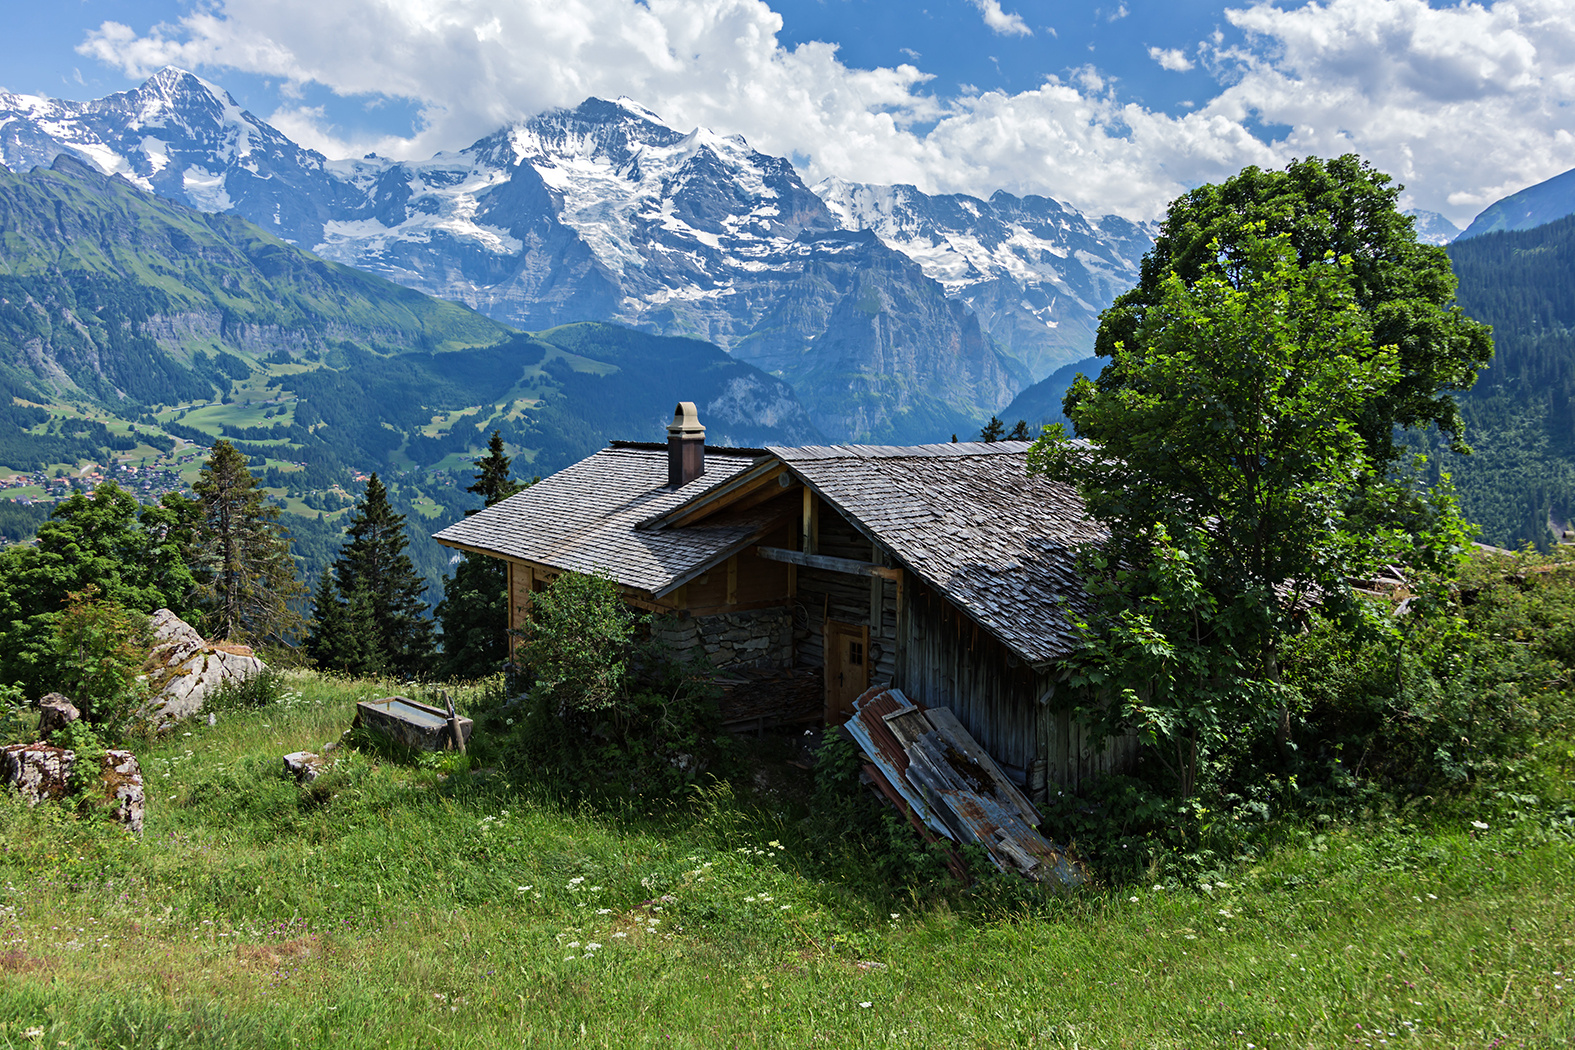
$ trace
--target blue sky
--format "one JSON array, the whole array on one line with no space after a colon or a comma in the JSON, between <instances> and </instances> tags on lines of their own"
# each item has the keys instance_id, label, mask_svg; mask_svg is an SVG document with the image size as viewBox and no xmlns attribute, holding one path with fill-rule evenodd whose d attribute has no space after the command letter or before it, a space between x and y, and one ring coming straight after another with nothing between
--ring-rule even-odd
<instances>
[{"instance_id":1,"label":"blue sky","mask_svg":"<svg viewBox=\"0 0 1575 1050\"><path fill-rule=\"evenodd\" d=\"M761 150L793 157L809 181L832 175L869 182L912 182L929 191L1046 193L1091 212L1155 218L1175 193L1249 165L1279 165L1297 156L1359 152L1408 185L1406 203L1442 212L1459 224L1502 195L1575 167L1575 2L1559 0L1448 4L1418 0L1272 0L1085 3L1000 0L179 0L70 0L12 6L0 45L0 86L18 92L84 99L126 89L166 62L197 71L296 138L331 155L421 156L463 146L506 122L595 95L633 97L675 125L743 134Z\"/></svg>"}]
</instances>

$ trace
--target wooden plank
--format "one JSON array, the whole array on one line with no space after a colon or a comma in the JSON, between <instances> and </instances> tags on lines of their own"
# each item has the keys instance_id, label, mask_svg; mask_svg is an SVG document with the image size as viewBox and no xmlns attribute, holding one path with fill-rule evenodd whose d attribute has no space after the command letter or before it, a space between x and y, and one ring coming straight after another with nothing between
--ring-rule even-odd
<instances>
[{"instance_id":1,"label":"wooden plank","mask_svg":"<svg viewBox=\"0 0 1575 1050\"><path fill-rule=\"evenodd\" d=\"M806 486L803 490L802 499L802 509L800 535L802 553L807 555L815 553L814 542L814 511L813 507L815 499L813 491Z\"/></svg>"},{"instance_id":2,"label":"wooden plank","mask_svg":"<svg viewBox=\"0 0 1575 1050\"><path fill-rule=\"evenodd\" d=\"M1031 824L1036 825L1043 819L1032 804L999 768L996 762L978 743L948 708L937 706L926 710L926 715L939 733L968 758L973 761L984 770L996 787L999 796L1015 806Z\"/></svg>"},{"instance_id":3,"label":"wooden plank","mask_svg":"<svg viewBox=\"0 0 1575 1050\"><path fill-rule=\"evenodd\" d=\"M870 581L870 604L869 623L873 634L879 637L882 633L882 616L883 578L872 574ZM871 552L870 559L872 564L879 565L881 558L880 548L877 544L871 543L870 548Z\"/></svg>"},{"instance_id":4,"label":"wooden plank","mask_svg":"<svg viewBox=\"0 0 1575 1050\"><path fill-rule=\"evenodd\" d=\"M788 550L774 547L761 546L756 549L760 557L789 564L853 575L866 575L889 579L898 579L901 569L883 567L873 563Z\"/></svg>"},{"instance_id":5,"label":"wooden plank","mask_svg":"<svg viewBox=\"0 0 1575 1050\"><path fill-rule=\"evenodd\" d=\"M682 611L689 617L698 617L728 613L746 612L774 608L788 608L791 604L791 600L786 598L776 598L750 602L742 602L730 605L695 606Z\"/></svg>"},{"instance_id":6,"label":"wooden plank","mask_svg":"<svg viewBox=\"0 0 1575 1050\"><path fill-rule=\"evenodd\" d=\"M738 603L738 558L736 554L728 558L726 565L726 604L732 606Z\"/></svg>"}]
</instances>

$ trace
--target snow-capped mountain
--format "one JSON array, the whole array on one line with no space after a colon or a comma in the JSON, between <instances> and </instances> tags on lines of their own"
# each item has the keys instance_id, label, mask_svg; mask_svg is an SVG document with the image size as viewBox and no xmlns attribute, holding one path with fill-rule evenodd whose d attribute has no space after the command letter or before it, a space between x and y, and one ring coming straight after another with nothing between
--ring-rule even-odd
<instances>
[{"instance_id":1,"label":"snow-capped mountain","mask_svg":"<svg viewBox=\"0 0 1575 1050\"><path fill-rule=\"evenodd\" d=\"M1095 221L1048 197L1018 197L999 190L987 200L965 195L928 195L909 185L879 186L828 179L813 187L845 228L871 230L884 242L920 264L923 271L976 311L986 329L1007 351L1027 365L1036 379L1090 354L1100 312L1137 280L1140 259L1153 243L1156 228L1109 215Z\"/></svg>"},{"instance_id":2,"label":"snow-capped mountain","mask_svg":"<svg viewBox=\"0 0 1575 1050\"><path fill-rule=\"evenodd\" d=\"M1414 227L1417 240L1423 243L1441 246L1451 243L1462 234L1460 228L1443 215L1435 211L1420 209L1410 209L1402 213L1414 219Z\"/></svg>"},{"instance_id":3,"label":"snow-capped mountain","mask_svg":"<svg viewBox=\"0 0 1575 1050\"><path fill-rule=\"evenodd\" d=\"M166 67L135 90L87 102L64 101L0 92L0 162L20 173L48 165L62 152L72 153L108 174L120 174L144 190L208 211L235 212L289 240L310 247L310 233L321 225L322 216L339 206L340 185L325 170L325 157L303 148L265 122L243 110L226 91L186 72Z\"/></svg>"},{"instance_id":4,"label":"snow-capped mountain","mask_svg":"<svg viewBox=\"0 0 1575 1050\"><path fill-rule=\"evenodd\" d=\"M1134 279L1137 261L1150 242L1147 230L1110 217L1094 222L1046 198L927 196L909 188L830 183L808 189L787 160L753 151L743 138L676 130L631 100L591 100L504 128L464 149L422 161L326 160L240 108L225 91L188 73L166 68L138 89L84 104L0 94L0 163L25 171L67 151L156 193L203 208L234 212L301 246L532 330L576 320L613 320L661 333L709 340L792 384L823 432L838 440L916 440L969 431L1037 377L1090 352L1098 311Z\"/></svg>"}]
</instances>

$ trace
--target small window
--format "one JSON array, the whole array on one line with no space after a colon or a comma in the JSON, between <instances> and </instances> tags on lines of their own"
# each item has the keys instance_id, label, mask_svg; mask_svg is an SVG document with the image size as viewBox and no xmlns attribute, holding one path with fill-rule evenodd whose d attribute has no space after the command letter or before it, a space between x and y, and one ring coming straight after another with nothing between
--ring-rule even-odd
<instances>
[{"instance_id":1,"label":"small window","mask_svg":"<svg viewBox=\"0 0 1575 1050\"><path fill-rule=\"evenodd\" d=\"M864 646L863 642L849 641L848 661L851 666L861 666L864 662Z\"/></svg>"}]
</instances>

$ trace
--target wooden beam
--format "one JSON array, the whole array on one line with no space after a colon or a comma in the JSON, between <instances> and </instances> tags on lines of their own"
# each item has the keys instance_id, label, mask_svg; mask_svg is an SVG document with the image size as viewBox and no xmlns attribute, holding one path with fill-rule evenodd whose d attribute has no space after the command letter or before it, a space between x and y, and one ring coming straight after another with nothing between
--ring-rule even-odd
<instances>
[{"instance_id":1,"label":"wooden beam","mask_svg":"<svg viewBox=\"0 0 1575 1050\"><path fill-rule=\"evenodd\" d=\"M802 552L807 555L815 554L814 543L813 514L814 492L806 485L802 491L802 517L800 533L800 541Z\"/></svg>"},{"instance_id":2,"label":"wooden beam","mask_svg":"<svg viewBox=\"0 0 1575 1050\"><path fill-rule=\"evenodd\" d=\"M872 574L870 580L870 603L869 624L873 636L877 638L883 637L883 578ZM871 542L871 562L878 565L881 557L879 545Z\"/></svg>"},{"instance_id":3,"label":"wooden beam","mask_svg":"<svg viewBox=\"0 0 1575 1050\"><path fill-rule=\"evenodd\" d=\"M736 553L727 560L726 567L727 576L726 583L726 605L737 605L738 578L738 557Z\"/></svg>"},{"instance_id":4,"label":"wooden beam","mask_svg":"<svg viewBox=\"0 0 1575 1050\"><path fill-rule=\"evenodd\" d=\"M652 527L667 528L683 527L724 509L745 509L779 496L795 483L784 467L779 464L776 468L754 477L738 478L719 486L685 506L675 509L669 516L654 523ZM785 476L789 479L786 485L782 480Z\"/></svg>"},{"instance_id":5,"label":"wooden beam","mask_svg":"<svg viewBox=\"0 0 1575 1050\"><path fill-rule=\"evenodd\" d=\"M799 566L853 575L872 576L895 580L899 577L900 569L881 566L873 563L788 550L779 548L761 546L756 548L761 557L771 560Z\"/></svg>"}]
</instances>

